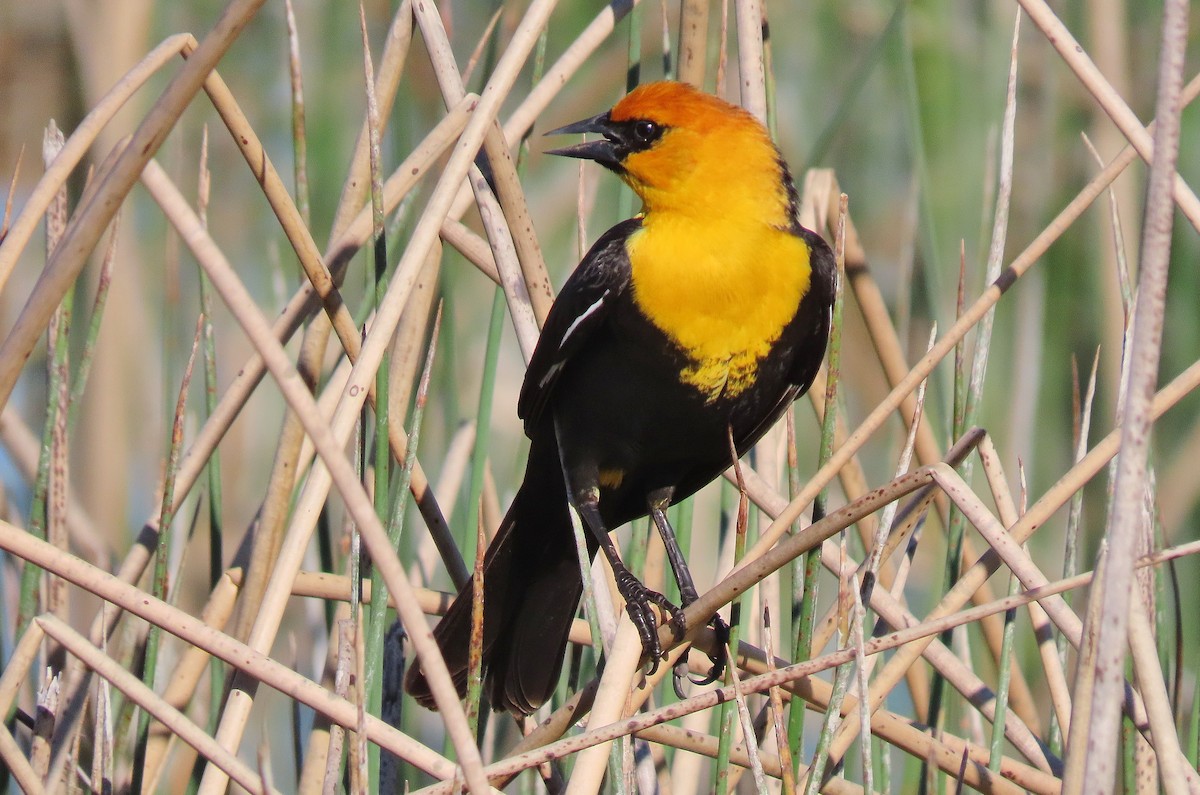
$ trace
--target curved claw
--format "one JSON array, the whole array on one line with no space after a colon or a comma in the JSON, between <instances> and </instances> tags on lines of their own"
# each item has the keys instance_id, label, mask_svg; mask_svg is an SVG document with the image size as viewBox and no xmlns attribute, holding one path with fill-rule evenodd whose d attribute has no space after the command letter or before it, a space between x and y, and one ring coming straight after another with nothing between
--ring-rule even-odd
<instances>
[{"instance_id":1,"label":"curved claw","mask_svg":"<svg viewBox=\"0 0 1200 795\"><path fill-rule=\"evenodd\" d=\"M648 600L642 601L626 597L626 610L639 635L644 653L648 655L651 665L649 674L653 674L657 669L662 652L657 633L657 620Z\"/></svg>"},{"instance_id":2,"label":"curved claw","mask_svg":"<svg viewBox=\"0 0 1200 795\"><path fill-rule=\"evenodd\" d=\"M680 657L673 671L672 680L674 692L678 699L683 700L688 697L683 688L683 681L686 677L687 681L692 681L688 671L688 665L686 655Z\"/></svg>"},{"instance_id":3,"label":"curved claw","mask_svg":"<svg viewBox=\"0 0 1200 795\"><path fill-rule=\"evenodd\" d=\"M703 686L717 682L723 677L725 665L724 654L720 654L715 657L709 656L713 664L708 673L702 677L696 678L689 674L688 679L693 685L699 686Z\"/></svg>"},{"instance_id":4,"label":"curved claw","mask_svg":"<svg viewBox=\"0 0 1200 795\"><path fill-rule=\"evenodd\" d=\"M709 623L713 630L717 643L717 652L708 656L713 665L707 674L699 678L694 678L687 672L686 663L682 662L676 666L673 685L677 696L684 698L681 681L685 676L692 685L703 686L716 682L722 678L727 662L727 649L730 636L730 631L729 627L720 615L716 613Z\"/></svg>"}]
</instances>

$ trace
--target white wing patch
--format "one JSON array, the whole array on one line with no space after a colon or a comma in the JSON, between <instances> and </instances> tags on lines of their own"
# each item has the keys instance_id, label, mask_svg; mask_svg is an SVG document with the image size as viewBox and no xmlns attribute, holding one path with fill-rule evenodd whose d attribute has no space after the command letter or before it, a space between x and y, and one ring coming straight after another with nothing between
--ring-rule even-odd
<instances>
[{"instance_id":1,"label":"white wing patch","mask_svg":"<svg viewBox=\"0 0 1200 795\"><path fill-rule=\"evenodd\" d=\"M540 380L538 384L539 388L544 389L554 378L561 369L565 363L564 361L559 361L549 367L544 375Z\"/></svg>"},{"instance_id":2,"label":"white wing patch","mask_svg":"<svg viewBox=\"0 0 1200 795\"><path fill-rule=\"evenodd\" d=\"M565 331L560 342L559 349L561 350L571 335L578 327L581 323L603 306L605 300L610 294L610 290L606 289L599 299L591 305L572 322Z\"/></svg>"}]
</instances>

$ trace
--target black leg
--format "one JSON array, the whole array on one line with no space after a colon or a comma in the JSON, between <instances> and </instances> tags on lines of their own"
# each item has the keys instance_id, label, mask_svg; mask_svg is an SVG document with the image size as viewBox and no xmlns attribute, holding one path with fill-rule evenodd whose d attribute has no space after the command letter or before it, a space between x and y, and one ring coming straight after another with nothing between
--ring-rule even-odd
<instances>
[{"instance_id":1,"label":"black leg","mask_svg":"<svg viewBox=\"0 0 1200 795\"><path fill-rule=\"evenodd\" d=\"M673 488L668 487L651 492L648 501L649 512L663 541L666 553L679 587L681 604L684 608L697 600L699 596L689 569L678 544L675 533L666 516L665 511L670 504L673 493Z\"/></svg>"},{"instance_id":2,"label":"black leg","mask_svg":"<svg viewBox=\"0 0 1200 795\"><path fill-rule=\"evenodd\" d=\"M578 490L572 482L570 488L572 499L584 523L595 538L613 570L618 590L625 601L627 613L638 632L645 653L649 658L651 666L649 671L651 675L656 671L663 653L658 636L658 619L651 605L657 605L669 613L673 624L680 621L681 612L661 594L648 588L635 577L623 563L599 512L599 488L595 485L590 485Z\"/></svg>"},{"instance_id":3,"label":"black leg","mask_svg":"<svg viewBox=\"0 0 1200 795\"><path fill-rule=\"evenodd\" d=\"M675 533L664 512L670 504L674 488L668 487L652 492L648 499L649 512L663 541L667 556L679 586L682 607L687 607L699 598L690 570L679 547ZM716 636L718 649L715 655L709 655L713 664L707 676L699 680L690 680L697 685L711 684L723 675L726 660L725 646L729 638L729 628L719 614L714 614L709 622ZM677 635L681 637L685 629L681 613L671 616ZM677 672L675 680L676 693L682 698L680 676Z\"/></svg>"}]
</instances>

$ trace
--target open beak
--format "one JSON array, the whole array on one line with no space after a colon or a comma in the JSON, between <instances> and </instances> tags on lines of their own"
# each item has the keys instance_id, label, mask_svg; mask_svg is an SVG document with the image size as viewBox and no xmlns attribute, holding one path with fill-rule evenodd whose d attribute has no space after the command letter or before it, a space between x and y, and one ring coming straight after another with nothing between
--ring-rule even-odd
<instances>
[{"instance_id":1,"label":"open beak","mask_svg":"<svg viewBox=\"0 0 1200 795\"><path fill-rule=\"evenodd\" d=\"M597 133L605 137L570 146L548 150L548 154L592 160L610 169L619 170L620 164L619 141L616 137L617 130L610 120L608 112L549 131L546 135Z\"/></svg>"}]
</instances>

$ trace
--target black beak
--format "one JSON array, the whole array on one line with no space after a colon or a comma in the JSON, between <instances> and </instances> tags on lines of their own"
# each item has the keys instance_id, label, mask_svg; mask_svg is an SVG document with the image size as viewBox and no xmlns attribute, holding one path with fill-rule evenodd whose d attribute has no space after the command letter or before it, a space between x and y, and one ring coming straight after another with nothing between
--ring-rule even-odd
<instances>
[{"instance_id":1,"label":"black beak","mask_svg":"<svg viewBox=\"0 0 1200 795\"><path fill-rule=\"evenodd\" d=\"M548 154L592 160L610 169L619 170L622 153L620 141L617 135L618 130L609 117L609 113L605 113L549 131L546 135L597 133L605 137L570 146L546 151Z\"/></svg>"}]
</instances>

